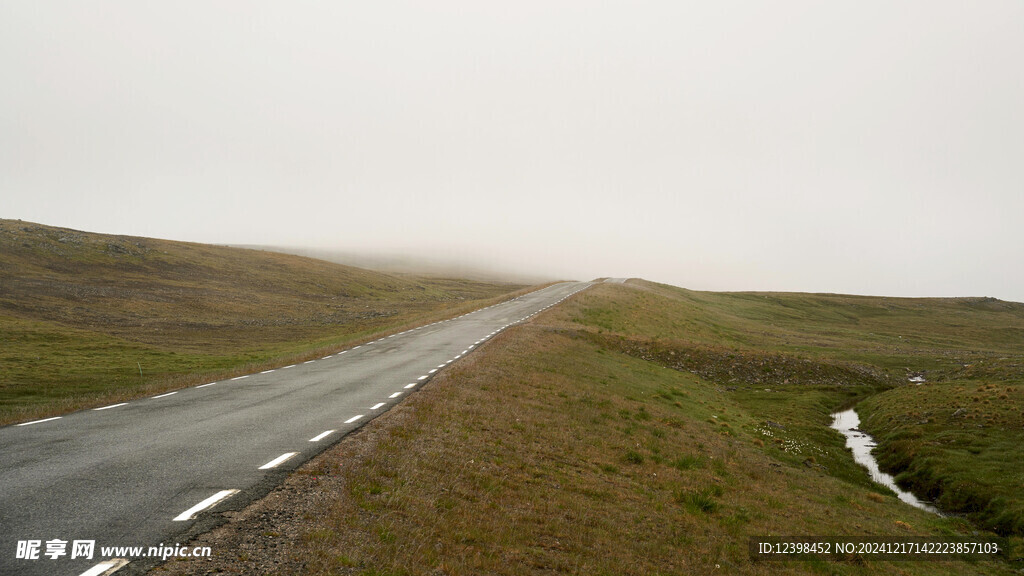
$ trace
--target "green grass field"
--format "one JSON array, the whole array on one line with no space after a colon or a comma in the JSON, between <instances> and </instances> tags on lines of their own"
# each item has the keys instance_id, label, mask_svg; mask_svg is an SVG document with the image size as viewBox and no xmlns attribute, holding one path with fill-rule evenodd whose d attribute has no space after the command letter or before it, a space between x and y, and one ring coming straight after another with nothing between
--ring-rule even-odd
<instances>
[{"instance_id":1,"label":"green grass field","mask_svg":"<svg viewBox=\"0 0 1024 576\"><path fill-rule=\"evenodd\" d=\"M881 443L875 451L883 468L895 474L899 483L951 513L965 515L983 527L1008 536L1024 536L1024 500L1018 487L1024 476L1024 314L1024 305L988 299L905 299L804 294L744 294L698 293L670 287L634 283L634 293L619 296L614 306L584 304L574 320L583 325L595 325L624 351L703 376L724 389L752 415L779 423L822 446L826 439L830 412L858 403L863 427ZM833 454L816 458L841 477L864 476L859 470L843 471ZM921 385L909 382L911 375L926 379ZM624 340L620 334L632 332L643 335Z\"/></svg>"},{"instance_id":2,"label":"green grass field","mask_svg":"<svg viewBox=\"0 0 1024 576\"><path fill-rule=\"evenodd\" d=\"M875 452L881 465L895 475L897 482L918 494L934 501L944 510L966 515L984 528L1003 534L1024 535L1024 498L1021 493L1021 483L1024 478L1024 388L1019 380L1006 381L984 379L951 381L916 387L901 387L867 399L861 406L863 427L873 432L880 445Z\"/></svg>"},{"instance_id":3,"label":"green grass field","mask_svg":"<svg viewBox=\"0 0 1024 576\"><path fill-rule=\"evenodd\" d=\"M714 572L752 574L1010 574L1022 569L1024 446L1024 305L989 299L909 299L812 294L697 292L635 280L624 285L600 284L487 343L480 351L438 374L428 387L307 465L289 480L287 511L260 517L291 519L274 524L234 525L234 536L217 533L218 567L228 571L291 574L662 574ZM0 226L0 424L30 419L310 358L388 332L450 316L513 296L522 286L388 275L271 252L92 234L2 219ZM853 557L838 561L753 562L747 554L748 538L786 535L999 538L1009 553L994 561L885 563ZM867 477L829 426L831 412L856 405L864 428L879 440L878 459L903 484L954 515L942 518L907 506ZM212 568L175 562L160 570L181 575ZM270 534L287 535L287 546L273 546Z\"/></svg>"},{"instance_id":4,"label":"green grass field","mask_svg":"<svg viewBox=\"0 0 1024 576\"><path fill-rule=\"evenodd\" d=\"M963 517L940 517L903 504L891 492L874 484L846 451L843 438L828 428L832 410L901 393L882 403L894 411L915 404L914 393L948 384L907 385L907 373L965 375L947 355L991 358L999 374L1012 375L1018 308L985 302L905 300L809 295L702 294L635 280L625 285L599 284L523 325L511 328L465 360L440 373L426 388L304 467L262 506L200 541L224 552L209 563L171 562L157 574L190 574L198 569L285 574L810 574L1013 574L1020 570L1020 538L1001 539L1009 554L993 561L881 562L853 555L842 560L751 561L747 546L751 537L785 536L998 539ZM999 446L991 461L1020 460L1020 447ZM1018 476L998 478L1010 494ZM964 324L968 335L958 347L957 325ZM987 463L974 473L988 474Z\"/></svg>"},{"instance_id":5,"label":"green grass field","mask_svg":"<svg viewBox=\"0 0 1024 576\"><path fill-rule=\"evenodd\" d=\"M458 313L506 298L523 286L446 279L393 276L290 255L188 243L87 233L10 220L0 220L0 424L35 418L307 358L384 332Z\"/></svg>"}]
</instances>

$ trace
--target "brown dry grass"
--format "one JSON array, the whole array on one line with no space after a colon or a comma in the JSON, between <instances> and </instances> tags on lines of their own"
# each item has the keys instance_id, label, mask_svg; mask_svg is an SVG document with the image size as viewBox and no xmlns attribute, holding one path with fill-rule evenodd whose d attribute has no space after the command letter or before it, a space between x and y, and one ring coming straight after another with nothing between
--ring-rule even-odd
<instances>
[{"instance_id":1,"label":"brown dry grass","mask_svg":"<svg viewBox=\"0 0 1024 576\"><path fill-rule=\"evenodd\" d=\"M751 440L743 407L698 377L574 337L566 329L584 299L590 306L608 290L574 300L492 340L473 355L443 371L421 391L302 468L268 499L240 513L231 523L199 539L198 545L212 545L215 559L168 563L154 574L360 574L364 575L583 574L960 574L969 568L964 563L750 562L747 549L748 537L776 535L940 535L957 527L878 494L875 489L828 476L820 467L783 460ZM968 571L1010 573L1002 564L979 564Z\"/></svg>"}]
</instances>

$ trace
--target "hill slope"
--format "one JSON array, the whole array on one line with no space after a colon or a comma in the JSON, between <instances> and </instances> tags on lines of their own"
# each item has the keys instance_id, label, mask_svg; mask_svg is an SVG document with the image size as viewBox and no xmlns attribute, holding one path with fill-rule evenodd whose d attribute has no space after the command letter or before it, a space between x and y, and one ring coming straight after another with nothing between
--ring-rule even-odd
<instances>
[{"instance_id":1,"label":"hill slope","mask_svg":"<svg viewBox=\"0 0 1024 576\"><path fill-rule=\"evenodd\" d=\"M228 372L356 339L453 310L471 307L522 287L517 285L442 279L399 277L292 255L163 240L88 233L18 221L0 220L0 423L111 398L138 389L173 385L173 377L198 378L214 372Z\"/></svg>"},{"instance_id":2,"label":"hill slope","mask_svg":"<svg viewBox=\"0 0 1024 576\"><path fill-rule=\"evenodd\" d=\"M840 435L829 428L831 411L865 398L945 388L938 378L957 371L949 352L994 361L1007 387L1021 387L1021 345L1013 339L1022 325L1017 307L995 313L1002 303L966 301L929 301L804 294L722 294L698 292L633 280L626 284L600 284L489 341L474 355L444 371L419 392L301 468L282 487L194 543L213 547L215 558L171 562L150 573L176 576L196 573L533 575L548 574L1013 574L1019 570L1020 538L1008 539L1018 550L995 560L883 562L854 555L841 559L751 560L748 547L751 538L813 536L828 540L872 536L901 542L914 537L989 542L995 537L960 517L940 517L904 504L854 462ZM1017 470L1000 478L1003 486L1014 487L1022 470L1020 425L1014 430L977 429L980 434L1016 435L1019 447L999 454ZM936 382L920 386L906 383L907 372L925 370Z\"/></svg>"}]
</instances>

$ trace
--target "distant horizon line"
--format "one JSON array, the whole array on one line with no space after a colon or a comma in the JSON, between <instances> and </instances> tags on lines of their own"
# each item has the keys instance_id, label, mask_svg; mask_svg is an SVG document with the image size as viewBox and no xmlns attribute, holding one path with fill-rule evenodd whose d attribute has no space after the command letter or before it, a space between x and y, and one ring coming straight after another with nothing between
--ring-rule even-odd
<instances>
[{"instance_id":1,"label":"distant horizon line","mask_svg":"<svg viewBox=\"0 0 1024 576\"><path fill-rule=\"evenodd\" d=\"M307 257L392 274L450 275L456 272L463 274L462 278L470 280L536 284L562 280L573 280L568 276L560 276L500 269L475 261L462 261L419 255L411 251L391 248L382 250L363 249L359 251L295 245L276 245L272 244L208 242L113 232L100 232L15 218L0 218L0 222L15 222L88 234L169 241L268 251ZM1024 305L1024 301L1001 298L989 295L931 296L901 296L879 293L838 292L829 290L743 289L699 289L637 275L620 275L596 276L592 279L611 277L622 277L647 281L676 287L696 292L750 294L801 294L871 298L994 301ZM336 256L332 260L325 256Z\"/></svg>"}]
</instances>

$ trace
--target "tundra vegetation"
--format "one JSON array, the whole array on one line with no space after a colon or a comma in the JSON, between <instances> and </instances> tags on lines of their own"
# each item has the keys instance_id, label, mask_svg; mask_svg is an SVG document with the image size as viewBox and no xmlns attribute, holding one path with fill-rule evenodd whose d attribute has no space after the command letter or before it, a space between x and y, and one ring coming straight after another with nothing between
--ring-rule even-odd
<instances>
[{"instance_id":1,"label":"tundra vegetation","mask_svg":"<svg viewBox=\"0 0 1024 576\"><path fill-rule=\"evenodd\" d=\"M399 575L404 574L1013 574L1021 570L1019 481L1022 476L1024 306L990 299L903 299L810 294L702 293L632 279L626 284L598 284L522 325L512 327L447 369L416 394L303 466L268 498L230 516L230 521L195 542L215 548L215 558L165 563L154 574L234 573ZM884 562L851 555L839 560L752 561L747 550L750 537L807 536L999 540L1007 552L996 560ZM831 412L857 404L866 427L882 441L881 454L903 483L928 487L928 496L955 513L942 517L905 505L854 463L840 435L829 428Z\"/></svg>"},{"instance_id":2,"label":"tundra vegetation","mask_svg":"<svg viewBox=\"0 0 1024 576\"><path fill-rule=\"evenodd\" d=\"M307 258L269 252L141 238L87 233L18 221L0 220L0 424L33 419L305 360L390 332L455 315L511 297L523 286L440 278L388 275Z\"/></svg>"}]
</instances>

